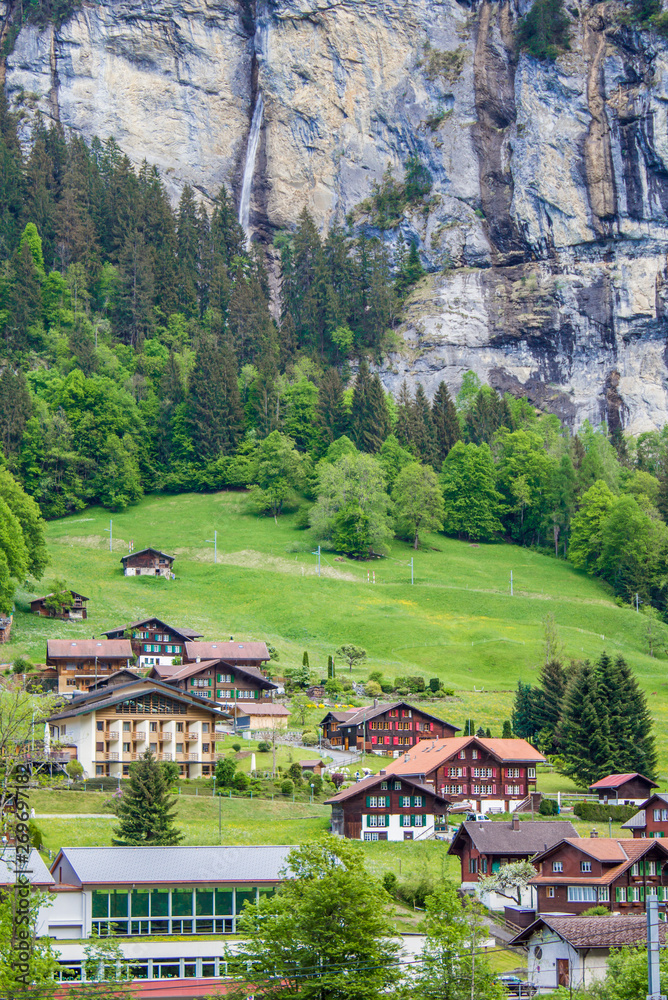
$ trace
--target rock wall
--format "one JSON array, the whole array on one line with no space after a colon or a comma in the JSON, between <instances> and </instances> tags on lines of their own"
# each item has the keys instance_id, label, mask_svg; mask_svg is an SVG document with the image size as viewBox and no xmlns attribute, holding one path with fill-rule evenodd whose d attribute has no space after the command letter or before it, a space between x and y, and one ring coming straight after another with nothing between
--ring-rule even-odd
<instances>
[{"instance_id":1,"label":"rock wall","mask_svg":"<svg viewBox=\"0 0 668 1000\"><path fill-rule=\"evenodd\" d=\"M6 66L6 86L11 102L24 112L26 138L34 109L91 138L113 136L133 160L158 164L175 198L186 180L209 199L224 181L239 198L249 127L258 91L263 93L264 115L251 201L251 222L262 239L291 224L305 205L323 228L357 210L389 165L400 179L409 156L416 153L434 177L429 211L416 211L401 222L404 237L417 240L430 275L411 297L399 335L400 347L381 368L385 384L395 390L404 376L432 391L443 377L454 392L468 367L497 387L522 394L576 424L586 418L639 431L668 423L666 308L668 213L668 52L664 43L625 27L617 0L590 5L570 0L572 48L554 64L543 64L514 52L513 29L528 0L468 5L449 0L102 0L86 5L57 31L22 28Z\"/></svg>"}]
</instances>

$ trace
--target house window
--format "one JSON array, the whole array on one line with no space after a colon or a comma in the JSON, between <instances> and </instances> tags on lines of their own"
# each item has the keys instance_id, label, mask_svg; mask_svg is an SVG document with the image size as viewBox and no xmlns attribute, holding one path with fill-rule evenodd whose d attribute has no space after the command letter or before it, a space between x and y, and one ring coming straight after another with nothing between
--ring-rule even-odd
<instances>
[{"instance_id":1,"label":"house window","mask_svg":"<svg viewBox=\"0 0 668 1000\"><path fill-rule=\"evenodd\" d=\"M414 824L416 827L420 827L425 825L424 822L424 816L420 814L421 815L416 815L414 818Z\"/></svg>"},{"instance_id":2,"label":"house window","mask_svg":"<svg viewBox=\"0 0 668 1000\"><path fill-rule=\"evenodd\" d=\"M546 887L546 897L549 898L554 898L555 896L555 888L551 886L547 886L549 887Z\"/></svg>"},{"instance_id":3,"label":"house window","mask_svg":"<svg viewBox=\"0 0 668 1000\"><path fill-rule=\"evenodd\" d=\"M478 758L478 751L475 749L473 749L472 752L472 758L473 760L477 760Z\"/></svg>"},{"instance_id":4,"label":"house window","mask_svg":"<svg viewBox=\"0 0 668 1000\"><path fill-rule=\"evenodd\" d=\"M96 725L97 731L104 731L105 724L104 721L97 721Z\"/></svg>"},{"instance_id":5,"label":"house window","mask_svg":"<svg viewBox=\"0 0 668 1000\"><path fill-rule=\"evenodd\" d=\"M568 895L567 897L569 902L590 902L595 903L597 899L597 891L595 887L575 886L568 886Z\"/></svg>"},{"instance_id":6,"label":"house window","mask_svg":"<svg viewBox=\"0 0 668 1000\"><path fill-rule=\"evenodd\" d=\"M465 750L461 750L458 755L458 758L462 760L465 760L466 758L466 754Z\"/></svg>"},{"instance_id":7,"label":"house window","mask_svg":"<svg viewBox=\"0 0 668 1000\"><path fill-rule=\"evenodd\" d=\"M536 777L536 768L534 767L529 767L527 770L527 777L530 779L535 779Z\"/></svg>"},{"instance_id":8,"label":"house window","mask_svg":"<svg viewBox=\"0 0 668 1000\"><path fill-rule=\"evenodd\" d=\"M176 725L176 731L179 732L183 732L184 730L184 723L182 722L177 722Z\"/></svg>"},{"instance_id":9,"label":"house window","mask_svg":"<svg viewBox=\"0 0 668 1000\"><path fill-rule=\"evenodd\" d=\"M581 861L581 872L587 873L592 871L592 865L590 861Z\"/></svg>"},{"instance_id":10,"label":"house window","mask_svg":"<svg viewBox=\"0 0 668 1000\"><path fill-rule=\"evenodd\" d=\"M411 819L410 815L402 815L401 818L401 826L404 827L410 827L411 825Z\"/></svg>"},{"instance_id":11,"label":"house window","mask_svg":"<svg viewBox=\"0 0 668 1000\"><path fill-rule=\"evenodd\" d=\"M563 862L555 861L552 864L552 871L555 872L563 872Z\"/></svg>"},{"instance_id":12,"label":"house window","mask_svg":"<svg viewBox=\"0 0 668 1000\"><path fill-rule=\"evenodd\" d=\"M179 753L183 753L183 743L176 743L176 752Z\"/></svg>"},{"instance_id":13,"label":"house window","mask_svg":"<svg viewBox=\"0 0 668 1000\"><path fill-rule=\"evenodd\" d=\"M387 781L383 781L382 783L381 781L381 790L387 790L388 788L388 783Z\"/></svg>"},{"instance_id":14,"label":"house window","mask_svg":"<svg viewBox=\"0 0 668 1000\"><path fill-rule=\"evenodd\" d=\"M668 809L662 809L661 812L661 821L664 822L668 822Z\"/></svg>"},{"instance_id":15,"label":"house window","mask_svg":"<svg viewBox=\"0 0 668 1000\"><path fill-rule=\"evenodd\" d=\"M605 902L609 902L609 886L603 886L598 888L598 902L601 903Z\"/></svg>"},{"instance_id":16,"label":"house window","mask_svg":"<svg viewBox=\"0 0 668 1000\"><path fill-rule=\"evenodd\" d=\"M151 722L150 725L150 731L153 732L157 732L158 728L158 726L157 722Z\"/></svg>"},{"instance_id":17,"label":"house window","mask_svg":"<svg viewBox=\"0 0 668 1000\"><path fill-rule=\"evenodd\" d=\"M650 862L646 862L646 869L649 876L656 876L656 862L652 861L648 861Z\"/></svg>"},{"instance_id":18,"label":"house window","mask_svg":"<svg viewBox=\"0 0 668 1000\"><path fill-rule=\"evenodd\" d=\"M396 791L400 791L402 786L401 787L401 782L397 781L394 784L394 790Z\"/></svg>"},{"instance_id":19,"label":"house window","mask_svg":"<svg viewBox=\"0 0 668 1000\"><path fill-rule=\"evenodd\" d=\"M378 806L378 802L377 797L373 796L372 796L370 797L369 798L369 804L368 802L369 807L373 808L377 808Z\"/></svg>"},{"instance_id":20,"label":"house window","mask_svg":"<svg viewBox=\"0 0 668 1000\"><path fill-rule=\"evenodd\" d=\"M411 803L410 796L403 796L401 799L401 806L404 808L410 808Z\"/></svg>"},{"instance_id":21,"label":"house window","mask_svg":"<svg viewBox=\"0 0 668 1000\"><path fill-rule=\"evenodd\" d=\"M414 803L415 807L422 807L423 803L423 799L422 796L415 796Z\"/></svg>"},{"instance_id":22,"label":"house window","mask_svg":"<svg viewBox=\"0 0 668 1000\"><path fill-rule=\"evenodd\" d=\"M484 857L481 860L481 870L483 874L487 874L488 870L488 864L487 859L488 858Z\"/></svg>"},{"instance_id":23,"label":"house window","mask_svg":"<svg viewBox=\"0 0 668 1000\"><path fill-rule=\"evenodd\" d=\"M635 862L632 866L631 871L632 876L638 876L640 873L639 868L639 864Z\"/></svg>"},{"instance_id":24,"label":"house window","mask_svg":"<svg viewBox=\"0 0 668 1000\"><path fill-rule=\"evenodd\" d=\"M506 773L507 778L520 778L520 768L507 768Z\"/></svg>"},{"instance_id":25,"label":"house window","mask_svg":"<svg viewBox=\"0 0 668 1000\"><path fill-rule=\"evenodd\" d=\"M469 872L471 874L477 873L478 867L478 862L476 858L470 858L468 866Z\"/></svg>"},{"instance_id":26,"label":"house window","mask_svg":"<svg viewBox=\"0 0 668 1000\"><path fill-rule=\"evenodd\" d=\"M202 723L202 733L209 733L210 729L209 723L204 722L206 723Z\"/></svg>"},{"instance_id":27,"label":"house window","mask_svg":"<svg viewBox=\"0 0 668 1000\"><path fill-rule=\"evenodd\" d=\"M129 722L123 722L123 731L126 732L130 732L131 730L131 723Z\"/></svg>"},{"instance_id":28,"label":"house window","mask_svg":"<svg viewBox=\"0 0 668 1000\"><path fill-rule=\"evenodd\" d=\"M124 744L123 742L123 752L125 753L129 753L130 751L130 746L131 746L129 742L125 742Z\"/></svg>"},{"instance_id":29,"label":"house window","mask_svg":"<svg viewBox=\"0 0 668 1000\"><path fill-rule=\"evenodd\" d=\"M653 813L653 817L654 821L659 822L661 819L661 810L659 809L654 809Z\"/></svg>"}]
</instances>

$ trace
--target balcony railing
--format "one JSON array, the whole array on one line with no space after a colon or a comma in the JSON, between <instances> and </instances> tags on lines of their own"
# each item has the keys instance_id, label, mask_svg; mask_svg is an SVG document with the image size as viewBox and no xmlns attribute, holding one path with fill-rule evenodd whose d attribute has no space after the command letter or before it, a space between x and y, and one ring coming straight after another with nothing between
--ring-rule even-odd
<instances>
[{"instance_id":1,"label":"balcony railing","mask_svg":"<svg viewBox=\"0 0 668 1000\"><path fill-rule=\"evenodd\" d=\"M190 761L197 761L199 760L199 756L198 754L188 753L189 754L184 754L184 759Z\"/></svg>"},{"instance_id":2,"label":"balcony railing","mask_svg":"<svg viewBox=\"0 0 668 1000\"><path fill-rule=\"evenodd\" d=\"M105 733L105 738L112 741L116 741L120 740L121 735L119 731L109 729Z\"/></svg>"},{"instance_id":3,"label":"balcony railing","mask_svg":"<svg viewBox=\"0 0 668 1000\"><path fill-rule=\"evenodd\" d=\"M190 732L184 734L184 738L186 742L194 742L199 741L199 734Z\"/></svg>"},{"instance_id":4,"label":"balcony railing","mask_svg":"<svg viewBox=\"0 0 668 1000\"><path fill-rule=\"evenodd\" d=\"M171 761L172 759L172 754L168 753L161 753L157 755L157 759L161 761Z\"/></svg>"},{"instance_id":5,"label":"balcony railing","mask_svg":"<svg viewBox=\"0 0 668 1000\"><path fill-rule=\"evenodd\" d=\"M170 732L163 732L159 735L159 739L165 742L173 742L173 734Z\"/></svg>"},{"instance_id":6,"label":"balcony railing","mask_svg":"<svg viewBox=\"0 0 668 1000\"><path fill-rule=\"evenodd\" d=\"M110 752L100 752L96 753L96 761L119 761L119 754L116 752Z\"/></svg>"}]
</instances>

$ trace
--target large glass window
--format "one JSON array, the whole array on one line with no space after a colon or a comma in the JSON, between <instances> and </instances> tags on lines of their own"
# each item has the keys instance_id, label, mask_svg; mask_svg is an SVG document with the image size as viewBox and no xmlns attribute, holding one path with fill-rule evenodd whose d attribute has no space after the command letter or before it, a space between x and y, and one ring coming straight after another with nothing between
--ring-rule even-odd
<instances>
[{"instance_id":1,"label":"large glass window","mask_svg":"<svg viewBox=\"0 0 668 1000\"><path fill-rule=\"evenodd\" d=\"M215 910L216 916L229 916L234 914L234 894L233 890L219 889L215 889Z\"/></svg>"},{"instance_id":2,"label":"large glass window","mask_svg":"<svg viewBox=\"0 0 668 1000\"><path fill-rule=\"evenodd\" d=\"M92 912L93 930L101 936L192 934L227 934L235 932L236 917L242 910L245 902L255 903L258 892L257 887L223 888L166 888L136 889L131 892L94 890L92 894ZM264 896L274 891L273 887L263 887L258 891Z\"/></svg>"}]
</instances>

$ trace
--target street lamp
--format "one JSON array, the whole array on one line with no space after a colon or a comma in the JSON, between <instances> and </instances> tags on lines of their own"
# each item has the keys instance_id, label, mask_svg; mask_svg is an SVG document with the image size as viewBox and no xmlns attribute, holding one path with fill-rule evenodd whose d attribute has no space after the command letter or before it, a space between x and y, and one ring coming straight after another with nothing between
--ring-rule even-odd
<instances>
[{"instance_id":1,"label":"street lamp","mask_svg":"<svg viewBox=\"0 0 668 1000\"><path fill-rule=\"evenodd\" d=\"M214 797L215 799L216 789L216 776L214 773L213 778L213 790L212 797Z\"/></svg>"},{"instance_id":2,"label":"street lamp","mask_svg":"<svg viewBox=\"0 0 668 1000\"><path fill-rule=\"evenodd\" d=\"M311 805L313 802L313 794L314 784L312 783L310 783L311 795L310 799Z\"/></svg>"}]
</instances>

